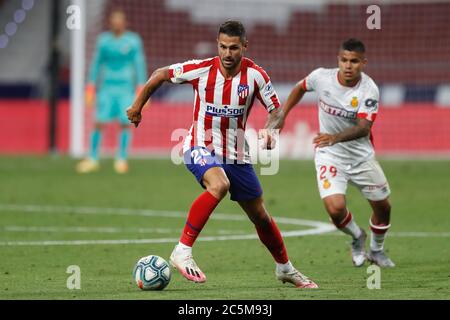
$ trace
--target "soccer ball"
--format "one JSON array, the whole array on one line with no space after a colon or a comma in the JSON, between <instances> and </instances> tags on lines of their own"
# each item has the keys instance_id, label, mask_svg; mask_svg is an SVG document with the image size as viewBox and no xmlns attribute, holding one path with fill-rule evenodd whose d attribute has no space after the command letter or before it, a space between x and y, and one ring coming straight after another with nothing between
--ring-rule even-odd
<instances>
[{"instance_id":1,"label":"soccer ball","mask_svg":"<svg viewBox=\"0 0 450 320\"><path fill-rule=\"evenodd\" d=\"M171 277L171 271L169 266L167 262L162 258L158 256L154 255L150 255L141 258L136 264L133 271L133 276L139 288L143 290L161 290L165 288L170 281Z\"/></svg>"}]
</instances>

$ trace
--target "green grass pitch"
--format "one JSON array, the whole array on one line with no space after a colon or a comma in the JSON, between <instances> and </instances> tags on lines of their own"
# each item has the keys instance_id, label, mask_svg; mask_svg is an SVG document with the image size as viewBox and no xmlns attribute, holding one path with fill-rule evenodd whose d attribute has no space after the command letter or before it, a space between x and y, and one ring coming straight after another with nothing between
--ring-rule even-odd
<instances>
[{"instance_id":1,"label":"green grass pitch","mask_svg":"<svg viewBox=\"0 0 450 320\"><path fill-rule=\"evenodd\" d=\"M450 203L450 161L380 161L392 188L392 226L385 247L398 267L381 271L381 289L368 290L367 285L367 264L360 268L352 267L349 250L349 238L334 231L325 233L285 238L290 259L300 270L320 284L319 290L299 290L274 278L274 264L269 253L257 239L232 240L228 237L256 234L253 227L237 204L225 198L215 212L233 216L229 219L221 215L213 216L206 226L194 248L195 259L209 279L203 284L190 283L173 270L170 285L163 291L140 291L132 279L132 270L135 263L142 256L153 254L168 258L180 234L191 202L202 191L192 175L182 166L173 165L169 160L131 160L131 173L121 176L114 173L111 160L104 160L100 171L90 175L79 175L74 172L75 161L67 158L33 157L0 157L0 299L299 299L450 299ZM307 230L312 226L291 223L300 219L329 223L317 192L313 161L282 161L278 175L260 177L268 210L275 217L291 218L278 223L283 232ZM354 187L349 186L348 205L360 225L367 229L370 212L368 204ZM66 286L69 265L78 265L81 270L81 290L69 290Z\"/></svg>"}]
</instances>

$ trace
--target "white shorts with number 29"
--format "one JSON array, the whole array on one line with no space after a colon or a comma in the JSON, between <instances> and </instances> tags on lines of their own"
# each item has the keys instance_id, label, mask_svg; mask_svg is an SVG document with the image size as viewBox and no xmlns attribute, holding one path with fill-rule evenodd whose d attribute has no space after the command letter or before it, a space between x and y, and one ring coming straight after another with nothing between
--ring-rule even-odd
<instances>
[{"instance_id":1,"label":"white shorts with number 29","mask_svg":"<svg viewBox=\"0 0 450 320\"><path fill-rule=\"evenodd\" d=\"M356 186L362 193L366 199L374 201L384 200L390 195L390 189L387 180L381 167L375 158L371 158L366 161L353 165L344 165L332 160L316 156L315 161L317 176L317 181L321 199L334 194L346 194L347 186L349 182Z\"/></svg>"}]
</instances>

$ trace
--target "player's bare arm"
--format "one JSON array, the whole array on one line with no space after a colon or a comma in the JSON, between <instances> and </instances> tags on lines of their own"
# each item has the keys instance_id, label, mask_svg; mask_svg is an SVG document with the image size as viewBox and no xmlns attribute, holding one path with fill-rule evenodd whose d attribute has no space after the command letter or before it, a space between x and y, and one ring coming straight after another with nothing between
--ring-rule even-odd
<instances>
[{"instance_id":1,"label":"player's bare arm","mask_svg":"<svg viewBox=\"0 0 450 320\"><path fill-rule=\"evenodd\" d=\"M142 119L141 113L143 108L154 92L166 81L170 81L169 71L169 67L164 67L158 69L154 71L149 79L139 94L136 98L132 105L127 111L128 118L137 128Z\"/></svg>"},{"instance_id":2,"label":"player's bare arm","mask_svg":"<svg viewBox=\"0 0 450 320\"><path fill-rule=\"evenodd\" d=\"M282 108L276 109L271 112L267 121L264 129L259 132L259 138L263 140L263 148L269 150L275 147L275 140L272 138L273 134L271 131L273 129L278 129L280 130L284 127L285 119L290 111L302 98L306 91L302 84L305 79L303 79L297 83L292 90L286 102Z\"/></svg>"},{"instance_id":3,"label":"player's bare arm","mask_svg":"<svg viewBox=\"0 0 450 320\"><path fill-rule=\"evenodd\" d=\"M278 108L271 111L266 122L264 129L259 131L259 138L263 140L262 145L264 149L270 150L274 148L276 142L274 138L275 130L281 130L284 124L284 114L282 108Z\"/></svg>"},{"instance_id":4,"label":"player's bare arm","mask_svg":"<svg viewBox=\"0 0 450 320\"><path fill-rule=\"evenodd\" d=\"M372 125L372 121L364 119L357 119L357 124L348 128L343 131L336 134L318 133L316 137L313 139L313 143L319 148L331 146L337 143L342 142L353 140L369 135Z\"/></svg>"},{"instance_id":5,"label":"player's bare arm","mask_svg":"<svg viewBox=\"0 0 450 320\"><path fill-rule=\"evenodd\" d=\"M284 120L295 105L299 103L306 91L303 85L305 79L303 79L297 83L292 90L287 99L282 109L283 111Z\"/></svg>"},{"instance_id":6,"label":"player's bare arm","mask_svg":"<svg viewBox=\"0 0 450 320\"><path fill-rule=\"evenodd\" d=\"M278 108L273 110L269 113L267 121L264 128L270 130L280 129L281 130L284 124L284 113L282 109Z\"/></svg>"}]
</instances>

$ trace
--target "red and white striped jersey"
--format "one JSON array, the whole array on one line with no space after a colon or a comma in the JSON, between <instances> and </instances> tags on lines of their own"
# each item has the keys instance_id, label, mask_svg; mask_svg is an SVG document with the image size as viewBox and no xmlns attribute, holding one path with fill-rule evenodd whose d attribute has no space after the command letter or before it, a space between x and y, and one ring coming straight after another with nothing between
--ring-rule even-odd
<instances>
[{"instance_id":1,"label":"red and white striped jersey","mask_svg":"<svg viewBox=\"0 0 450 320\"><path fill-rule=\"evenodd\" d=\"M268 112L280 107L279 99L266 72L252 61L246 58L242 58L240 72L231 79L225 79L220 69L220 57L216 57L203 60L191 60L183 63L173 64L169 68L171 82L178 84L188 83L193 86L195 96L194 100L193 123L184 141L183 153L195 146L205 147L216 154L228 159L242 161L246 163L250 163L249 147L244 134L247 120L256 96Z\"/></svg>"}]
</instances>

